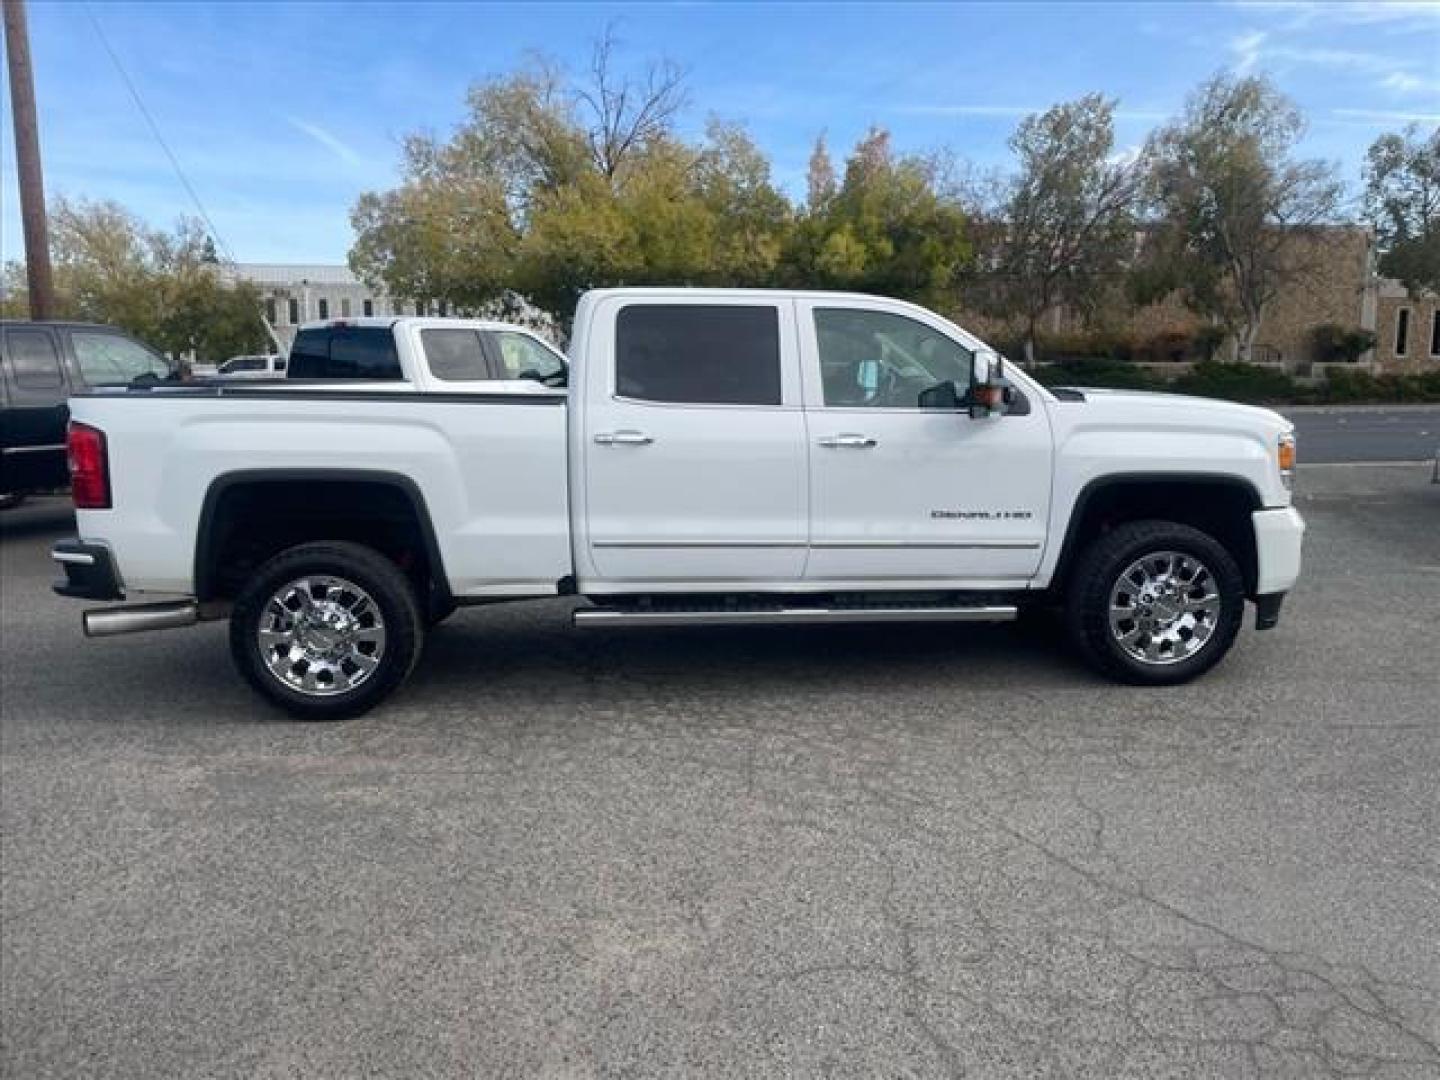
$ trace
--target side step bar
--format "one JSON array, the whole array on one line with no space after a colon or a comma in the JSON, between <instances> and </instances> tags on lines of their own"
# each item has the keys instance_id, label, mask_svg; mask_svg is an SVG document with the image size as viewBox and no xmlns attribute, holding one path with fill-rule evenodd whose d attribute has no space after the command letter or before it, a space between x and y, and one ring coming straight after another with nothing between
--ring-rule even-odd
<instances>
[{"instance_id":1,"label":"side step bar","mask_svg":"<svg viewBox=\"0 0 1440 1080\"><path fill-rule=\"evenodd\" d=\"M1011 606L967 606L933 607L916 606L912 607L829 608L823 607L797 607L744 609L680 610L620 609L596 607L575 609L572 620L577 627L731 625L829 624L887 622L1001 622L1015 620L1018 608Z\"/></svg>"}]
</instances>

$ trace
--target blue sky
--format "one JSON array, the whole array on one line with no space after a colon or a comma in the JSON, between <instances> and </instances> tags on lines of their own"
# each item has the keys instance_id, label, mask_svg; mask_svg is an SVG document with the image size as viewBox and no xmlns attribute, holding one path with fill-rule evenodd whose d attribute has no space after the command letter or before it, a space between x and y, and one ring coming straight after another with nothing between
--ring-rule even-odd
<instances>
[{"instance_id":1,"label":"blue sky","mask_svg":"<svg viewBox=\"0 0 1440 1080\"><path fill-rule=\"evenodd\" d=\"M801 187L810 145L825 130L837 159L871 123L888 127L901 150L948 149L987 168L1007 164L1006 139L1024 114L1096 89L1121 100L1117 134L1122 147L1134 146L1181 104L1188 89L1220 68L1268 73L1310 118L1304 152L1337 162L1356 187L1365 147L1381 132L1412 120L1440 124L1440 4L1323 3L623 4L57 3L31 0L29 11L48 192L119 201L152 222L165 225L194 208L108 57L94 23L98 22L231 250L242 261L343 261L351 241L348 212L359 193L395 183L400 137L419 128L444 133L462 117L465 89L473 81L511 69L532 49L580 69L596 36L612 22L629 63L664 55L688 69L691 101L683 126L698 131L708 114L743 123L774 161L776 180L794 192ZM7 260L22 254L7 85L3 123L0 253Z\"/></svg>"}]
</instances>

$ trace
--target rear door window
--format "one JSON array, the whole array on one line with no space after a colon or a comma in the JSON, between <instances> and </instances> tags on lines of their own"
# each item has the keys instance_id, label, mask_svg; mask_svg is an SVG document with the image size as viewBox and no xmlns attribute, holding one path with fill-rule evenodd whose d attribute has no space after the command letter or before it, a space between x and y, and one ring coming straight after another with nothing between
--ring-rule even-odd
<instances>
[{"instance_id":1,"label":"rear door window","mask_svg":"<svg viewBox=\"0 0 1440 1080\"><path fill-rule=\"evenodd\" d=\"M468 381L489 380L494 377L487 360L481 337L477 330L465 328L433 328L421 330L422 346L430 372L435 378L446 381Z\"/></svg>"},{"instance_id":2,"label":"rear door window","mask_svg":"<svg viewBox=\"0 0 1440 1080\"><path fill-rule=\"evenodd\" d=\"M616 358L616 391L622 397L653 402L779 406L781 402L781 363L778 310L774 306L634 304L622 309L617 319Z\"/></svg>"},{"instance_id":3,"label":"rear door window","mask_svg":"<svg viewBox=\"0 0 1440 1080\"><path fill-rule=\"evenodd\" d=\"M28 329L18 329L5 332L5 352L12 380L17 389L36 390L54 390L63 387L64 381L58 354L52 334L48 330Z\"/></svg>"}]
</instances>

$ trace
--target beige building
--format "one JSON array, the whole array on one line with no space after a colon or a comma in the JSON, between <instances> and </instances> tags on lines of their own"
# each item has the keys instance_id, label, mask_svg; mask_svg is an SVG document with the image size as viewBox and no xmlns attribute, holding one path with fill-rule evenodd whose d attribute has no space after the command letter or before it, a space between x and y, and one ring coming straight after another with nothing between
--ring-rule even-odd
<instances>
[{"instance_id":1,"label":"beige building","mask_svg":"<svg viewBox=\"0 0 1440 1080\"><path fill-rule=\"evenodd\" d=\"M294 264L236 263L226 271L234 279L256 285L262 296L262 313L275 333L282 351L288 351L300 324L319 320L368 317L433 316L461 315L496 319L523 325L558 343L562 341L555 319L512 292L476 310L453 310L445 301L399 300L367 285L345 266L332 264Z\"/></svg>"},{"instance_id":2,"label":"beige building","mask_svg":"<svg viewBox=\"0 0 1440 1080\"><path fill-rule=\"evenodd\" d=\"M1440 298L1431 292L1413 299L1398 282L1385 279L1378 284L1376 331L1378 339L1375 356L1377 370L1415 373L1440 370Z\"/></svg>"},{"instance_id":3,"label":"beige building","mask_svg":"<svg viewBox=\"0 0 1440 1080\"><path fill-rule=\"evenodd\" d=\"M366 285L344 265L237 263L228 272L236 279L255 285L261 291L264 316L287 351L299 325L306 322L324 319L399 315L444 314L440 305L397 301Z\"/></svg>"},{"instance_id":4,"label":"beige building","mask_svg":"<svg viewBox=\"0 0 1440 1080\"><path fill-rule=\"evenodd\" d=\"M1328 324L1375 333L1377 343L1354 366L1367 370L1416 372L1440 369L1440 298L1410 299L1400 283L1376 275L1373 241L1368 231L1357 228L1335 228L1304 242L1320 245L1315 271L1270 305L1265 313L1254 360L1304 374L1319 374L1314 335L1317 327ZM1172 297L1160 303L1111 313L1103 322L1104 331L1142 344L1168 334L1183 337L1195 334L1204 324ZM1082 333L1087 327L1071 312L1057 310L1048 317L1045 332L1056 336ZM959 316L979 332L1002 340L1006 331L989 320Z\"/></svg>"}]
</instances>

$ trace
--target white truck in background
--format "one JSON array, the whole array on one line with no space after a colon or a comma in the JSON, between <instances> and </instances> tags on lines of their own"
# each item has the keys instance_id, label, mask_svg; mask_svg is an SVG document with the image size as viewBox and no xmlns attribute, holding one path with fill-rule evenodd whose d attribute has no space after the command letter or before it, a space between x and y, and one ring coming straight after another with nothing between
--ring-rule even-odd
<instances>
[{"instance_id":1,"label":"white truck in background","mask_svg":"<svg viewBox=\"0 0 1440 1080\"><path fill-rule=\"evenodd\" d=\"M228 617L236 666L262 695L303 718L352 716L386 698L412 671L428 627L458 606L578 593L577 626L1007 620L1029 605L1061 605L1078 651L1104 675L1139 684L1181 683L1211 668L1232 646L1249 599L1261 628L1272 626L1299 571L1304 526L1289 493L1296 449L1291 424L1270 410L1171 395L1045 389L948 320L908 303L869 296L813 292L651 288L593 291L580 300L568 364L544 342L511 326L426 319L337 321L301 329L285 382L118 390L73 398L69 450L80 537L56 544L61 594L99 600L166 600L86 611L86 632L95 636Z\"/></svg>"}]
</instances>

